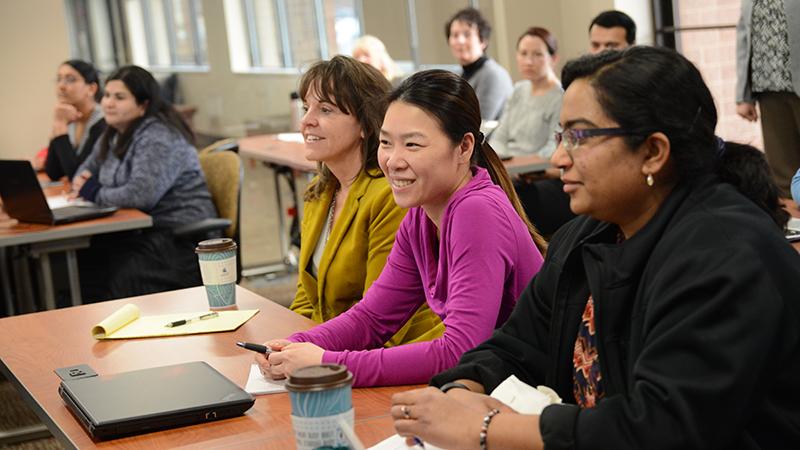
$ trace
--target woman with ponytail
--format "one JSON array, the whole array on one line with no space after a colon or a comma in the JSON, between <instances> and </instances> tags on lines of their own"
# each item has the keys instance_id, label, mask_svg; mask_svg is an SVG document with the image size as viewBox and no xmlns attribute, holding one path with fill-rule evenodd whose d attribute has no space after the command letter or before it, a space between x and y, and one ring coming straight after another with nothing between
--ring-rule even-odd
<instances>
[{"instance_id":1,"label":"woman with ponytail","mask_svg":"<svg viewBox=\"0 0 800 450\"><path fill-rule=\"evenodd\" d=\"M279 379L301 366L322 363L344 364L354 373L354 386L396 385L426 382L435 373L454 366L463 353L488 338L508 317L520 292L542 265L545 243L526 218L500 160L479 131L481 118L477 97L467 82L455 74L439 70L419 72L405 81L389 96L389 106L381 129L378 161L391 186L396 203L409 211L401 224L384 269L360 302L343 314L311 330L267 343L277 353L256 357L266 375ZM425 303L442 319L445 330L442 336L434 340L384 348L380 347Z\"/></svg>"},{"instance_id":2,"label":"woman with ponytail","mask_svg":"<svg viewBox=\"0 0 800 450\"><path fill-rule=\"evenodd\" d=\"M565 92L553 165L560 168L571 208L579 216L562 227L551 239L546 262L520 298L510 318L490 339L464 355L458 366L434 377L429 388L394 395L391 409L397 431L443 448L538 449L794 449L800 441L800 392L796 389L800 364L800 257L783 236L780 216L771 217L770 197L747 185L753 177L730 176L739 150L714 136L717 117L713 99L697 68L682 55L666 48L633 47L621 52L606 52L569 62L562 72ZM520 414L487 395L511 375L531 386L549 385L563 401L533 414Z\"/></svg>"}]
</instances>

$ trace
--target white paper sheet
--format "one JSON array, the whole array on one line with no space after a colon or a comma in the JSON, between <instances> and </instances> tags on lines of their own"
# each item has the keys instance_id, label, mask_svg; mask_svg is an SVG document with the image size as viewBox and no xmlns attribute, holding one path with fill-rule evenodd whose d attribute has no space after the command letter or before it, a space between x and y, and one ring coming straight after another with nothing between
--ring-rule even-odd
<instances>
[{"instance_id":1,"label":"white paper sheet","mask_svg":"<svg viewBox=\"0 0 800 450\"><path fill-rule=\"evenodd\" d=\"M285 380L276 380L266 379L261 373L257 364L253 363L251 367L245 391L253 395L268 394L282 392L286 392L285 384Z\"/></svg>"},{"instance_id":2,"label":"white paper sheet","mask_svg":"<svg viewBox=\"0 0 800 450\"><path fill-rule=\"evenodd\" d=\"M410 447L406 445L405 438L395 434L374 446L369 448L368 450L424 450L442 450L430 444L426 443L424 448L416 445Z\"/></svg>"},{"instance_id":3,"label":"white paper sheet","mask_svg":"<svg viewBox=\"0 0 800 450\"><path fill-rule=\"evenodd\" d=\"M81 199L71 199L66 195L56 195L54 196L50 196L46 198L48 205L51 210L71 206L92 206L95 204Z\"/></svg>"}]
</instances>

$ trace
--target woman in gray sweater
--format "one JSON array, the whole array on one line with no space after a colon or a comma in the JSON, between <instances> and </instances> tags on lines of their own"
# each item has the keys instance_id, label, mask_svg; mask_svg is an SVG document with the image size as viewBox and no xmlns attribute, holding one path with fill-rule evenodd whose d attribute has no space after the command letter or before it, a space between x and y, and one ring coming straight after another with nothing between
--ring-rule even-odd
<instances>
[{"instance_id":1,"label":"woman in gray sweater","mask_svg":"<svg viewBox=\"0 0 800 450\"><path fill-rule=\"evenodd\" d=\"M153 217L153 228L149 230L99 235L92 238L91 246L79 255L81 282L84 297L90 301L130 296L197 285L201 282L194 252L195 242L175 237L171 230L178 226L217 216L200 167L191 131L172 106L161 99L158 84L149 72L137 66L125 66L112 73L107 80L104 96L101 102L108 127L89 157L78 170L73 182L73 191L83 198L104 206L139 209Z\"/></svg>"},{"instance_id":2,"label":"woman in gray sweater","mask_svg":"<svg viewBox=\"0 0 800 450\"><path fill-rule=\"evenodd\" d=\"M506 104L500 123L491 135L491 144L500 156L513 156L535 154L544 158L549 158L555 150L554 132L557 131L563 91L561 84L554 70L558 58L557 51L557 40L547 29L540 27L531 27L520 36L517 43L516 58L519 72L523 79L514 85L514 91ZM559 177L556 169L552 178Z\"/></svg>"},{"instance_id":3,"label":"woman in gray sweater","mask_svg":"<svg viewBox=\"0 0 800 450\"><path fill-rule=\"evenodd\" d=\"M490 25L476 8L466 8L457 12L445 25L445 31L452 54L463 68L462 77L467 80L477 95L480 106L482 121L497 120L501 114L506 101L511 94L513 87L511 78L507 71L494 60L485 56L491 29Z\"/></svg>"}]
</instances>

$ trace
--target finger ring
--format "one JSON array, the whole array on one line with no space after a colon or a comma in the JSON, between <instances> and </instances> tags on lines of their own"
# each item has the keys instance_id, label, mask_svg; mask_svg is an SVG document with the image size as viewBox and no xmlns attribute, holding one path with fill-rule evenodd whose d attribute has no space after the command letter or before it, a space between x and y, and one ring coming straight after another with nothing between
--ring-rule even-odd
<instances>
[{"instance_id":1,"label":"finger ring","mask_svg":"<svg viewBox=\"0 0 800 450\"><path fill-rule=\"evenodd\" d=\"M411 419L410 412L410 411L407 405L403 405L401 408L401 411L404 419L409 420Z\"/></svg>"}]
</instances>

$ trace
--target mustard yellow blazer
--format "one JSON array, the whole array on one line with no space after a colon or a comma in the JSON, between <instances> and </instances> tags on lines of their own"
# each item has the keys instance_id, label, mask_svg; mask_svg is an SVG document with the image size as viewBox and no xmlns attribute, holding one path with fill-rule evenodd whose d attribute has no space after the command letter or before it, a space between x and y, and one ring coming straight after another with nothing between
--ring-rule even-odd
<instances>
[{"instance_id":1,"label":"mustard yellow blazer","mask_svg":"<svg viewBox=\"0 0 800 450\"><path fill-rule=\"evenodd\" d=\"M301 227L301 243L297 292L290 309L319 323L329 320L344 312L361 299L369 287L380 274L394 242L396 232L406 212L395 204L390 186L384 177L372 178L363 170L351 187L340 216L334 225L324 249L318 270L318 278L314 278L309 269L315 248L327 221L333 192L324 192L319 199L305 202ZM439 317L425 305L387 342L387 346L434 339L442 335L444 327Z\"/></svg>"}]
</instances>

